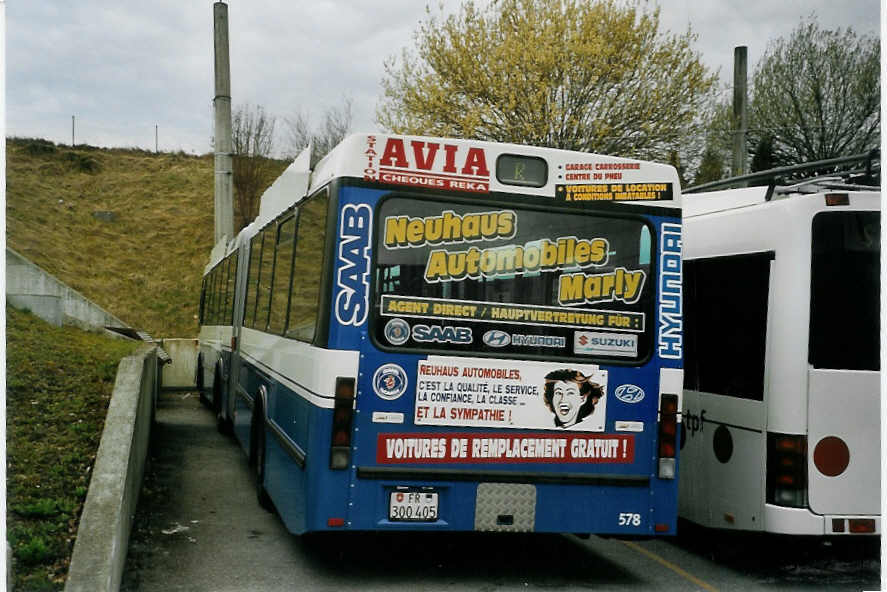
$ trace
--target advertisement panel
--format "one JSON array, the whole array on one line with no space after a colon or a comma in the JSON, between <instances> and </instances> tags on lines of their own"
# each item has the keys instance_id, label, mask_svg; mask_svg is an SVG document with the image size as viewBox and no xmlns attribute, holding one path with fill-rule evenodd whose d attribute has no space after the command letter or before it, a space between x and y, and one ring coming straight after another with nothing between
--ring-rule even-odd
<instances>
[{"instance_id":1,"label":"advertisement panel","mask_svg":"<svg viewBox=\"0 0 887 592\"><path fill-rule=\"evenodd\" d=\"M464 355L482 351L506 358L511 354L595 359L608 358L625 362L644 359L651 353L654 327L649 322L655 298L652 227L639 217L520 207L495 207L473 204L393 197L381 201L376 222L376 284L374 302L379 319L374 328L375 340L381 347L420 350L443 350Z\"/></svg>"},{"instance_id":2,"label":"advertisement panel","mask_svg":"<svg viewBox=\"0 0 887 592\"><path fill-rule=\"evenodd\" d=\"M525 361L432 356L418 363L414 423L420 425L562 430L600 432L604 430L606 416L607 372L594 365L557 364Z\"/></svg>"}]
</instances>

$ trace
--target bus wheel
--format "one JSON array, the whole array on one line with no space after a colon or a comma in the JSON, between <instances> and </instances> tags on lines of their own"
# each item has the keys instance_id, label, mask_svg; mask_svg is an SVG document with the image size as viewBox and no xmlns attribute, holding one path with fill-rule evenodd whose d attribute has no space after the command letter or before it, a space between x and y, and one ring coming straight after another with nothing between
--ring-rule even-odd
<instances>
[{"instance_id":1,"label":"bus wheel","mask_svg":"<svg viewBox=\"0 0 887 592\"><path fill-rule=\"evenodd\" d=\"M203 374L202 355L199 355L197 361L197 365L195 381L196 389L198 390L199 400L203 405L208 406L208 401L205 395L205 388Z\"/></svg>"},{"instance_id":2,"label":"bus wheel","mask_svg":"<svg viewBox=\"0 0 887 592\"><path fill-rule=\"evenodd\" d=\"M224 418L222 408L222 390L221 386L222 382L221 373L217 367L215 374L213 390L213 396L212 409L216 417L216 423L217 431L223 435L227 436L233 434L233 427L230 421Z\"/></svg>"},{"instance_id":3,"label":"bus wheel","mask_svg":"<svg viewBox=\"0 0 887 592\"><path fill-rule=\"evenodd\" d=\"M232 422L228 419L224 418L221 412L217 412L216 423L217 431L224 436L233 436L233 427Z\"/></svg>"},{"instance_id":4,"label":"bus wheel","mask_svg":"<svg viewBox=\"0 0 887 592\"><path fill-rule=\"evenodd\" d=\"M264 486L266 451L265 432L263 424L264 422L264 416L261 406L257 404L254 409L253 419L252 424L254 459L253 467L256 487L257 501L262 508L270 512L274 510L273 503Z\"/></svg>"}]
</instances>

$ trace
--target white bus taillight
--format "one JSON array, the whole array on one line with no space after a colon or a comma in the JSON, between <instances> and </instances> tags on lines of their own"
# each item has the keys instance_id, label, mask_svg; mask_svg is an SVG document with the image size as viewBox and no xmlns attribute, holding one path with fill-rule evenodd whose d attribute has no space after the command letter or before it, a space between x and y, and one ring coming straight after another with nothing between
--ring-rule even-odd
<instances>
[{"instance_id":1,"label":"white bus taillight","mask_svg":"<svg viewBox=\"0 0 887 592\"><path fill-rule=\"evenodd\" d=\"M807 444L806 437L802 435L792 435L773 433L768 433L767 442L767 502L772 504L789 507L807 507L807 471L806 467L807 451Z\"/></svg>"},{"instance_id":2,"label":"white bus taillight","mask_svg":"<svg viewBox=\"0 0 887 592\"><path fill-rule=\"evenodd\" d=\"M849 519L849 532L855 534L869 534L875 532L875 519Z\"/></svg>"},{"instance_id":3,"label":"white bus taillight","mask_svg":"<svg viewBox=\"0 0 887 592\"><path fill-rule=\"evenodd\" d=\"M333 415L331 441L330 464L330 469L345 469L349 467L350 461L352 423L354 403L355 379L348 377L337 377L336 382Z\"/></svg>"},{"instance_id":4,"label":"white bus taillight","mask_svg":"<svg viewBox=\"0 0 887 592\"><path fill-rule=\"evenodd\" d=\"M658 476L663 479L674 479L676 471L676 457L678 396L673 394L663 394L660 400L658 442L659 461Z\"/></svg>"},{"instance_id":5,"label":"white bus taillight","mask_svg":"<svg viewBox=\"0 0 887 592\"><path fill-rule=\"evenodd\" d=\"M845 193L829 193L825 195L825 202L827 206L850 206L849 195Z\"/></svg>"}]
</instances>

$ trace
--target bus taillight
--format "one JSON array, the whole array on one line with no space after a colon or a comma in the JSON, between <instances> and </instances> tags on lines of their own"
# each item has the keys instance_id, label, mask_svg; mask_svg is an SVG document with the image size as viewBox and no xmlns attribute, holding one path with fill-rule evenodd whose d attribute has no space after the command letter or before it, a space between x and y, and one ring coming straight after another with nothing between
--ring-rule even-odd
<instances>
[{"instance_id":1,"label":"bus taillight","mask_svg":"<svg viewBox=\"0 0 887 592\"><path fill-rule=\"evenodd\" d=\"M806 437L802 435L792 435L772 433L768 433L767 442L767 502L772 504L789 507L807 507L807 446Z\"/></svg>"},{"instance_id":2,"label":"bus taillight","mask_svg":"<svg viewBox=\"0 0 887 592\"><path fill-rule=\"evenodd\" d=\"M676 456L678 400L678 396L673 394L662 394L660 402L658 440L658 455L659 459L658 476L663 479L674 479L676 471Z\"/></svg>"},{"instance_id":3,"label":"bus taillight","mask_svg":"<svg viewBox=\"0 0 887 592\"><path fill-rule=\"evenodd\" d=\"M856 534L860 534L864 533L866 534L875 532L875 519L849 519L849 532Z\"/></svg>"},{"instance_id":4,"label":"bus taillight","mask_svg":"<svg viewBox=\"0 0 887 592\"><path fill-rule=\"evenodd\" d=\"M351 433L354 403L355 379L348 377L336 377L331 440L330 469L347 469L350 463Z\"/></svg>"}]
</instances>

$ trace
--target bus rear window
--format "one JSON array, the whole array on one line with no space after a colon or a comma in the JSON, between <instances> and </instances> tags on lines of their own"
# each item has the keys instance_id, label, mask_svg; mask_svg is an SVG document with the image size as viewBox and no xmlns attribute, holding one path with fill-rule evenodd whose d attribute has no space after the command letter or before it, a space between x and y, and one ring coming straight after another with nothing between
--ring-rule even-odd
<instances>
[{"instance_id":1,"label":"bus rear window","mask_svg":"<svg viewBox=\"0 0 887 592\"><path fill-rule=\"evenodd\" d=\"M814 368L860 370L879 370L879 288L880 212L841 211L819 213L814 217L812 225L812 246L809 361Z\"/></svg>"},{"instance_id":2,"label":"bus rear window","mask_svg":"<svg viewBox=\"0 0 887 592\"><path fill-rule=\"evenodd\" d=\"M375 339L381 346L437 351L542 357L600 358L633 362L643 360L649 354L652 330L649 319L655 286L651 277L652 243L649 227L640 219L586 214L578 211L487 206L394 197L383 201L378 214L375 278Z\"/></svg>"}]
</instances>

